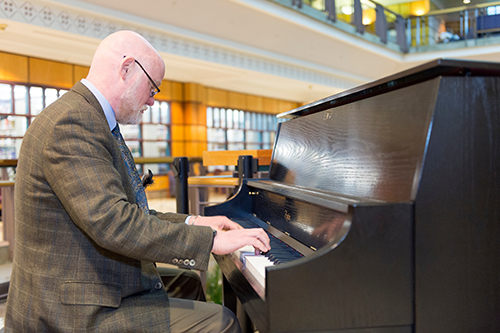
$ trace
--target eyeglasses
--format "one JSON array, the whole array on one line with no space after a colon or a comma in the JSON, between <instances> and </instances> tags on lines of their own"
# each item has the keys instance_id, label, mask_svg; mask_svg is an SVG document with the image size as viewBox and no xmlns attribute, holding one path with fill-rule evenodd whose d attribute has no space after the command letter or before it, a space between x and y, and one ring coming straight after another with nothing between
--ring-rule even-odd
<instances>
[{"instance_id":1,"label":"eyeglasses","mask_svg":"<svg viewBox=\"0 0 500 333\"><path fill-rule=\"evenodd\" d=\"M155 90L150 92L150 97L153 97L160 92L160 90L153 80L144 68L138 61L134 59L135 63L136 62L146 75L152 84L154 86Z\"/></svg>"}]
</instances>

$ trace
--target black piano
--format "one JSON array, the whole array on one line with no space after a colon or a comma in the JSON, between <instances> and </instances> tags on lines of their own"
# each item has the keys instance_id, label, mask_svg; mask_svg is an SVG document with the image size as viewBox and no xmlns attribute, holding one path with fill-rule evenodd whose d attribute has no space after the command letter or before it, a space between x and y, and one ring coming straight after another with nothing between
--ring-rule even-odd
<instances>
[{"instance_id":1,"label":"black piano","mask_svg":"<svg viewBox=\"0 0 500 333\"><path fill-rule=\"evenodd\" d=\"M391 332L500 332L500 64L441 59L321 100L280 115L292 119L279 125L268 179L244 178L237 193L225 202L205 208L205 215L225 215L247 228L263 227L271 237L272 250L262 257L245 256L245 250L215 257L224 275L225 304L241 315L246 313L259 332ZM257 268L258 260L271 262ZM250 266L250 259L257 261Z\"/></svg>"}]
</instances>

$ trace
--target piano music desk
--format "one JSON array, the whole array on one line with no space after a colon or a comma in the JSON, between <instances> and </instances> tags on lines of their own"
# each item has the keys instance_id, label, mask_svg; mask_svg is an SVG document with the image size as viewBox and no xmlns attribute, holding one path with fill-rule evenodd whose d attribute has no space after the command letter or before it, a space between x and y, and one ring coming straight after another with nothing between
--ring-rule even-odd
<instances>
[{"instance_id":1,"label":"piano music desk","mask_svg":"<svg viewBox=\"0 0 500 333\"><path fill-rule=\"evenodd\" d=\"M188 186L193 190L189 192L190 200L190 212L194 215L202 215L202 207L214 203L206 200L200 200L201 195L200 191L207 188L224 188L233 189L239 186L239 178L228 175L222 175L218 176L196 176L188 178ZM203 167L214 166L237 166L239 156L245 155L249 155L258 160L259 171L267 171L271 161L272 149L260 149L256 150L235 150L213 151L203 151ZM208 200L208 195L203 196Z\"/></svg>"}]
</instances>

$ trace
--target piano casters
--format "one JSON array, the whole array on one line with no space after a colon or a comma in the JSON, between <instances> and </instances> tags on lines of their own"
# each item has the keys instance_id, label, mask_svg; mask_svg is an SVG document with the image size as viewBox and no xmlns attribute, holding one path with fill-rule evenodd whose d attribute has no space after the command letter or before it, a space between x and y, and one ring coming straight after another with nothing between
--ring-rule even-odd
<instances>
[{"instance_id":1,"label":"piano casters","mask_svg":"<svg viewBox=\"0 0 500 333\"><path fill-rule=\"evenodd\" d=\"M176 198L176 205L177 213L189 214L188 184L189 168L189 162L187 157L175 157L172 168L175 180Z\"/></svg>"}]
</instances>

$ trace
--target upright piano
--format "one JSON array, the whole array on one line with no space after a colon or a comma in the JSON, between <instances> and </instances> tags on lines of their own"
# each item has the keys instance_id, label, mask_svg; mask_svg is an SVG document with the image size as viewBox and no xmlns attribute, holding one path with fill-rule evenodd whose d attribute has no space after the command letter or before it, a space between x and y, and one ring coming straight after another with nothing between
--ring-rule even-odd
<instances>
[{"instance_id":1,"label":"upright piano","mask_svg":"<svg viewBox=\"0 0 500 333\"><path fill-rule=\"evenodd\" d=\"M259 332L347 332L351 333L408 332L500 332L500 64L440 59L304 106L280 115L291 119L279 124L268 179L244 179L235 195L223 203L205 208L205 215L226 215L246 228L261 227L270 234L272 250L262 256L245 255L247 249L215 257L223 273L226 305L240 304ZM239 301L230 300L233 294Z\"/></svg>"}]
</instances>

